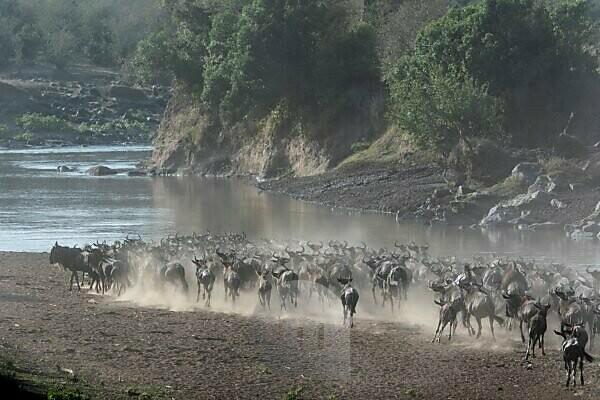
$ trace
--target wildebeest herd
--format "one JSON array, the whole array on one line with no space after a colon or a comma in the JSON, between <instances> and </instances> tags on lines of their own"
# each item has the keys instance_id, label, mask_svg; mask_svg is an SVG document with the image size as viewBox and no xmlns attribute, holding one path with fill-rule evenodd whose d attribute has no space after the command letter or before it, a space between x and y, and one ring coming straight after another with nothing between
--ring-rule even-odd
<instances>
[{"instance_id":1,"label":"wildebeest herd","mask_svg":"<svg viewBox=\"0 0 600 400\"><path fill-rule=\"evenodd\" d=\"M221 281L226 301L234 304L242 294L254 293L258 298L260 306L266 312L271 309L271 294L274 289L278 296L280 311L293 311L315 296L322 308L330 307L334 296L341 302L344 326L353 327L360 291L370 290L373 303L385 308L388 303L391 313L398 313L414 289L427 288L435 295L433 300L439 307L439 318L433 341L440 342L446 327L450 341L460 323L468 334L480 338L482 331L482 321L488 321L491 336L495 340L494 323L510 331L518 325L522 342L527 343L525 359L535 355L536 345L545 356L544 339L549 317L556 318L558 329L553 332L564 340L561 348L569 386L572 377L575 386L577 367L583 384L583 363L594 359L586 352L586 346L593 347L595 336L600 328L600 271L584 270L553 263L538 263L525 260L475 257L468 263L430 256L427 246L396 243L393 249L350 246L347 242L331 241L327 243L300 242L287 245L266 239L250 240L243 234L216 234L171 235L157 243L129 237L111 244L97 242L82 248L61 246L56 242L50 251L50 263L59 265L71 272L69 290L76 284L80 290L79 274L87 275L91 289L103 294L110 291L119 297L135 284L158 289L178 290L185 296L190 291L185 268L197 283L196 302L202 297L205 307L210 307L213 289ZM473 318L477 324L477 331L471 323Z\"/></svg>"}]
</instances>

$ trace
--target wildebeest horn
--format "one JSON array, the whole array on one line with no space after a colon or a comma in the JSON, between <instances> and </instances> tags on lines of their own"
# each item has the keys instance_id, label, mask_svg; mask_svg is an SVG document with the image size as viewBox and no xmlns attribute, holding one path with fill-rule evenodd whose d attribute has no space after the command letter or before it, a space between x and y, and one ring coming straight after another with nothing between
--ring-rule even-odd
<instances>
[{"instance_id":1,"label":"wildebeest horn","mask_svg":"<svg viewBox=\"0 0 600 400\"><path fill-rule=\"evenodd\" d=\"M399 248L403 247L397 243L399 242L395 241L394 246L398 248Z\"/></svg>"}]
</instances>

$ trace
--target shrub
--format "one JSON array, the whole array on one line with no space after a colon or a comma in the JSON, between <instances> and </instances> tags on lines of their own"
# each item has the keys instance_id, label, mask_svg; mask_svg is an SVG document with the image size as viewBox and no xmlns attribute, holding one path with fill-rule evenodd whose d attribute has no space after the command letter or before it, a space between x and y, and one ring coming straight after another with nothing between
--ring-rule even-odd
<instances>
[{"instance_id":1,"label":"shrub","mask_svg":"<svg viewBox=\"0 0 600 400\"><path fill-rule=\"evenodd\" d=\"M50 115L46 115L38 113L28 113L16 118L16 124L24 129L31 132L50 131L56 132L57 131L64 131L73 129L68 122L58 117Z\"/></svg>"}]
</instances>

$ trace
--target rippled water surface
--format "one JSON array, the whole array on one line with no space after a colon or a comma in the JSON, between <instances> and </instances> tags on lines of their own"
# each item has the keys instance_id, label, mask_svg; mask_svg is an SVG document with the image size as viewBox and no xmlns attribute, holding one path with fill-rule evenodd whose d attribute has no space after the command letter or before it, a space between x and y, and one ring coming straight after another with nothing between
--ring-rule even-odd
<instances>
[{"instance_id":1,"label":"rippled water surface","mask_svg":"<svg viewBox=\"0 0 600 400\"><path fill-rule=\"evenodd\" d=\"M150 155L150 147L120 147L112 146L13 150L0 150L0 250L46 251L55 240L71 245L88 243L97 240L111 240L138 233L147 238L159 238L178 231L186 233L210 230L215 232L244 231L250 236L280 239L314 240L335 238L353 243L364 241L373 246L392 246L395 241L429 243L433 253L469 257L474 253L489 252L568 261L575 264L596 263L600 258L600 243L593 241L570 241L561 232L545 233L520 232L515 230L485 231L438 226L431 227L416 223L400 225L389 215L330 209L259 191L250 185L234 180L182 177L128 177L124 174L108 177L92 177L85 174L87 168L100 164L115 168L131 168ZM56 169L60 164L78 168L74 173L58 174Z\"/></svg>"}]
</instances>

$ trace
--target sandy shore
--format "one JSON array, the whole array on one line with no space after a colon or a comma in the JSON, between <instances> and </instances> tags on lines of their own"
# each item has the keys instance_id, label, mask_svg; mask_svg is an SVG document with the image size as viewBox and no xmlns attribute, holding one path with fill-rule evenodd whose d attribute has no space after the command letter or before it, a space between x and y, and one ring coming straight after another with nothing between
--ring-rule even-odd
<instances>
[{"instance_id":1,"label":"sandy shore","mask_svg":"<svg viewBox=\"0 0 600 400\"><path fill-rule=\"evenodd\" d=\"M75 386L93 398L105 399L136 398L169 399L280 398L329 399L413 398L430 399L600 399L600 369L597 362L586 365L587 386L570 390L563 387L565 375L555 339L547 334L547 356L535 358L529 369L523 360L525 351L516 334L497 327L498 340L493 342L484 324L484 337L476 341L468 337L465 330L459 327L457 340L451 344L431 344L436 311L428 305L423 320L434 320L417 324L404 322L418 317L412 304L404 304L396 323L370 316L359 304L355 328L351 330L341 327L338 305L314 318L300 312L279 319L276 293L273 298L274 312L257 311L255 293L244 293L233 312L216 302L211 312L187 299L179 307L130 291L127 302L113 297L66 290L64 272L48 265L48 254L0 253L0 358L9 361L25 380L47 384Z\"/></svg>"}]
</instances>

